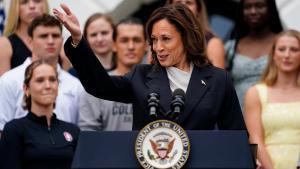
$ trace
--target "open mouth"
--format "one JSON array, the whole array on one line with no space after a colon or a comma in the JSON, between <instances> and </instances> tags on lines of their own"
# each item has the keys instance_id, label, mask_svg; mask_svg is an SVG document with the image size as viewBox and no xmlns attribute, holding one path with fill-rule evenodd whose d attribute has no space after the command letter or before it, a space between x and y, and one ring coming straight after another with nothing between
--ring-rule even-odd
<instances>
[{"instance_id":1,"label":"open mouth","mask_svg":"<svg viewBox=\"0 0 300 169\"><path fill-rule=\"evenodd\" d=\"M165 61L167 59L168 55L157 55L158 60L161 61Z\"/></svg>"}]
</instances>

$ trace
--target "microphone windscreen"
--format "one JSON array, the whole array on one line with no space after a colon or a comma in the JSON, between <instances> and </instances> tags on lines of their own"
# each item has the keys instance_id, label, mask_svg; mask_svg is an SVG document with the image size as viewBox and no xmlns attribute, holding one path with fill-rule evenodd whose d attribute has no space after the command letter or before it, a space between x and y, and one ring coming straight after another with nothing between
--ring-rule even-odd
<instances>
[{"instance_id":1,"label":"microphone windscreen","mask_svg":"<svg viewBox=\"0 0 300 169\"><path fill-rule=\"evenodd\" d=\"M176 89L175 89L173 93L173 97L178 96L178 95L184 98L185 98L185 93L182 89L178 88Z\"/></svg>"}]
</instances>

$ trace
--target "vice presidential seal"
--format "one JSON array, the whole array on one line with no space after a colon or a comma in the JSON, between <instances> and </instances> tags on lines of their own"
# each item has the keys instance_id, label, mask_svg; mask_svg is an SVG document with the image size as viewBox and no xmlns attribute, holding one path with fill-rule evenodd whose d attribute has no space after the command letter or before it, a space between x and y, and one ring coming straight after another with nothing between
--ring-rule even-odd
<instances>
[{"instance_id":1,"label":"vice presidential seal","mask_svg":"<svg viewBox=\"0 0 300 169\"><path fill-rule=\"evenodd\" d=\"M168 168L177 169L183 167L187 160L189 155L190 149L190 145L188 137L185 131L182 127L175 123L170 121L164 120L158 120L149 124L142 129L139 133L136 140L135 148L136 156L139 162L143 168L150 169L154 169L158 168L163 169L170 169Z\"/></svg>"}]
</instances>

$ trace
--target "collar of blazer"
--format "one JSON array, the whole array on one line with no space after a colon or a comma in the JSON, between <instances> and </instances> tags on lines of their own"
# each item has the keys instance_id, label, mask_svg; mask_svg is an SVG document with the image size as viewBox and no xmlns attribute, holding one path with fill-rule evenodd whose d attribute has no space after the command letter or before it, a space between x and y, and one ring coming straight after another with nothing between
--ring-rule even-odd
<instances>
[{"instance_id":1,"label":"collar of blazer","mask_svg":"<svg viewBox=\"0 0 300 169\"><path fill-rule=\"evenodd\" d=\"M190 81L187 89L185 103L185 108L184 113L180 115L179 120L180 123L186 119L188 117L192 110L202 98L206 92L207 92L210 87L210 81L209 81L212 74L211 66L208 66L200 68L196 66L194 66L193 72L192 72ZM150 71L147 75L148 81L146 81L146 85L148 86L148 93L155 92L159 93L160 99L160 104L164 112L168 112L170 110L170 106L172 98L172 93L169 84L167 73L165 68L157 68L159 69L154 69Z\"/></svg>"}]
</instances>

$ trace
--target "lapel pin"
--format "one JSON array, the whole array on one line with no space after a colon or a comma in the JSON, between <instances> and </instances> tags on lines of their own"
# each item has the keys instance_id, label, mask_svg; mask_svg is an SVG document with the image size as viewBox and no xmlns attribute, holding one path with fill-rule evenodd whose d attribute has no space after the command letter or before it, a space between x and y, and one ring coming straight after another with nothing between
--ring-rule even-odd
<instances>
[{"instance_id":1,"label":"lapel pin","mask_svg":"<svg viewBox=\"0 0 300 169\"><path fill-rule=\"evenodd\" d=\"M201 81L202 85L206 86L206 84L202 79Z\"/></svg>"}]
</instances>

